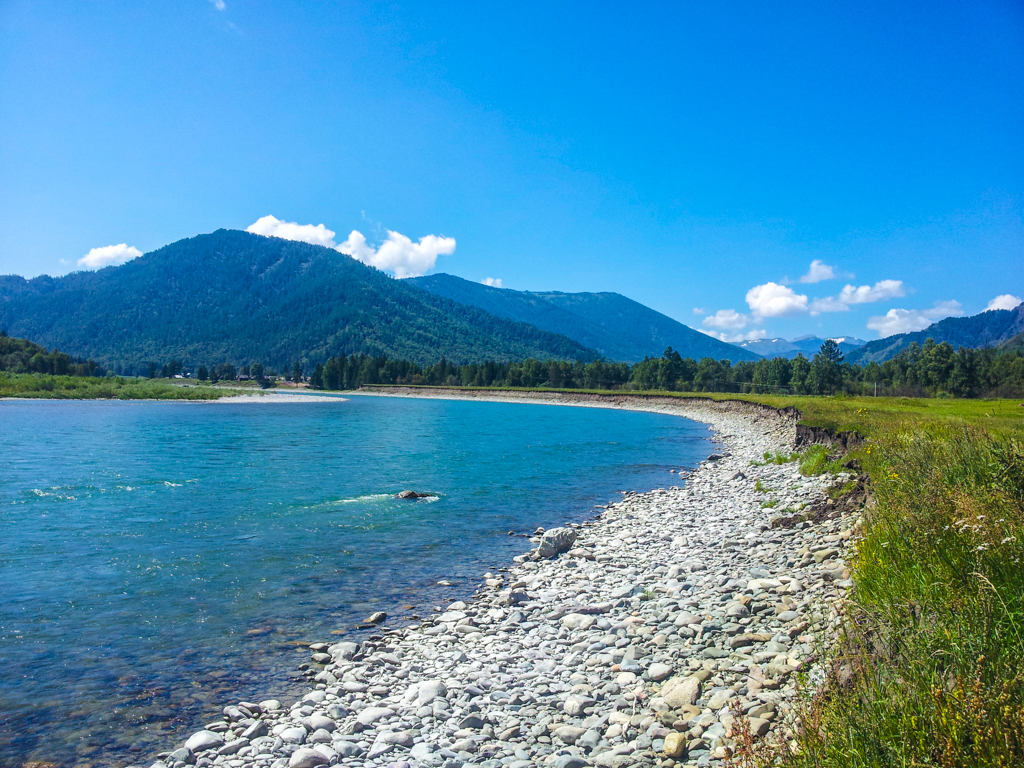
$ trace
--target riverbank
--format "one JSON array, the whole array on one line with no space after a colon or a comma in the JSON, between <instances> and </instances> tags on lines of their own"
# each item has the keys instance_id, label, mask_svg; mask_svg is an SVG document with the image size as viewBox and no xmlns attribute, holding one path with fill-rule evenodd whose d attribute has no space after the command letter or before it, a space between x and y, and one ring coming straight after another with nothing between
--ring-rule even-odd
<instances>
[{"instance_id":1,"label":"riverbank","mask_svg":"<svg viewBox=\"0 0 1024 768\"><path fill-rule=\"evenodd\" d=\"M522 555L507 571L488 575L473 601L438 606L430 619L406 629L383 629L363 642L311 645L315 689L289 706L270 700L225 708L224 718L160 758L155 768L193 764L290 768L334 764L373 766L456 766L470 761L491 768L552 764L559 768L718 765L745 736L789 738L792 710L803 680L819 681L818 655L829 639L850 580L843 557L856 521L828 504L828 477L803 477L794 462L765 463L765 454L790 453L795 439L795 417L775 410L737 404L600 403L601 407L628 407L670 412L712 425L722 449L678 486L624 497L593 520L546 536L568 550L549 560ZM771 527L771 520L784 516L792 527ZM797 510L817 523L793 517Z\"/></svg>"},{"instance_id":2,"label":"riverbank","mask_svg":"<svg viewBox=\"0 0 1024 768\"><path fill-rule=\"evenodd\" d=\"M0 372L0 401L53 400L183 401L188 402L255 402L270 403L345 400L337 395L308 394L308 390L290 392L260 389L253 386L213 385L200 382L173 380L156 380L118 377L108 378L57 376L38 374L9 374Z\"/></svg>"}]
</instances>

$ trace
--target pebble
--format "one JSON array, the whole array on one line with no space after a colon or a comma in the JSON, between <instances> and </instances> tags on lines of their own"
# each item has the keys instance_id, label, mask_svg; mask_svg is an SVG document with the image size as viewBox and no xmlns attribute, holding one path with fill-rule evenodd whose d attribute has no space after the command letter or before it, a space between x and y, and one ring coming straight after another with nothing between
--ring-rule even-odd
<instances>
[{"instance_id":1,"label":"pebble","mask_svg":"<svg viewBox=\"0 0 1024 768\"><path fill-rule=\"evenodd\" d=\"M778 511L761 505L773 499L785 513L824 503L827 488L850 477L801 477L796 463L759 465L765 452L792 451L796 423L786 416L737 403L644 406L710 423L722 448L674 487L624 495L591 521L535 533L535 550L519 556L508 570L484 575L474 599L444 605L422 623L396 631L379 625L364 642L315 643L308 647L318 670L313 690L289 708L276 699L225 706L223 720L189 737L184 748L166 754L154 767L307 768L335 765L371 768L459 768L468 761L486 768L597 768L719 766L733 754L739 733L738 708L755 738L792 738L798 670L814 683L825 679L817 654L834 636L835 618L851 585L845 558L859 521L849 516L786 528L770 527Z\"/></svg>"}]
</instances>

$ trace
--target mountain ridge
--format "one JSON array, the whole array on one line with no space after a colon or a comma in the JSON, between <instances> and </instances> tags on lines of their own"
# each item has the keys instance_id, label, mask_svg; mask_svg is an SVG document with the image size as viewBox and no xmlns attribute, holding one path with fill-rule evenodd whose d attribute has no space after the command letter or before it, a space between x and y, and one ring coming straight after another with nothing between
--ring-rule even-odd
<instances>
[{"instance_id":1,"label":"mountain ridge","mask_svg":"<svg viewBox=\"0 0 1024 768\"><path fill-rule=\"evenodd\" d=\"M768 339L760 339L734 343L739 347L754 352L764 358L781 357L792 359L801 354L809 358L816 354L826 339L812 335L806 335L789 340L779 337ZM828 337L837 342L840 350L844 355L850 353L864 345L865 341L851 337Z\"/></svg>"},{"instance_id":2,"label":"mountain ridge","mask_svg":"<svg viewBox=\"0 0 1024 768\"><path fill-rule=\"evenodd\" d=\"M852 363L884 362L913 343L923 344L930 337L937 343L947 342L955 348L962 347L978 348L994 347L1024 331L1024 303L1011 310L988 310L973 316L945 318L920 331L894 335L869 342L847 358Z\"/></svg>"},{"instance_id":3,"label":"mountain ridge","mask_svg":"<svg viewBox=\"0 0 1024 768\"><path fill-rule=\"evenodd\" d=\"M225 229L172 243L122 265L59 277L0 276L0 329L62 351L137 370L150 361L177 359L193 362L246 364L255 361L282 367L300 359L312 365L334 355L358 353L381 354L429 364L444 356L455 362L476 362L488 359L509 361L530 357L592 360L600 354L572 340L522 323L515 323L428 293L326 247Z\"/></svg>"},{"instance_id":4,"label":"mountain ridge","mask_svg":"<svg viewBox=\"0 0 1024 768\"><path fill-rule=\"evenodd\" d=\"M613 292L587 293L571 293L556 291L521 291L484 285L443 273L408 279L411 283L425 291L476 307L500 317L533 324L540 328L567 336L613 360L624 362L638 362L646 356L659 357L670 345L684 357L756 361L760 356L714 339L626 297Z\"/></svg>"}]
</instances>

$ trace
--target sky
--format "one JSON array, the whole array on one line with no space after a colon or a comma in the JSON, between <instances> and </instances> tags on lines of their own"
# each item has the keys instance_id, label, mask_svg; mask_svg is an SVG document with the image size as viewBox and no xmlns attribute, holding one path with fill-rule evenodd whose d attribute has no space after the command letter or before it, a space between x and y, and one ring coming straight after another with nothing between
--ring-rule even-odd
<instances>
[{"instance_id":1,"label":"sky","mask_svg":"<svg viewBox=\"0 0 1024 768\"><path fill-rule=\"evenodd\" d=\"M1024 7L1019 2L785 3L318 3L199 0L125 3L0 0L0 274L53 275L121 263L185 237L228 227L316 242L402 277L438 271L519 290L615 291L726 340L811 335L871 338L922 328L941 317L1012 306L1024 295Z\"/></svg>"}]
</instances>

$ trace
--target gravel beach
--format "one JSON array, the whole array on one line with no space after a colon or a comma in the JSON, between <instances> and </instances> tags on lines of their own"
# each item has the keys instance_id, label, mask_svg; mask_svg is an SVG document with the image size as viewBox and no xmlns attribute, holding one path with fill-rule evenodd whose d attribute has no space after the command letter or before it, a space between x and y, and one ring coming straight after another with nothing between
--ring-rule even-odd
<instances>
[{"instance_id":1,"label":"gravel beach","mask_svg":"<svg viewBox=\"0 0 1024 768\"><path fill-rule=\"evenodd\" d=\"M825 679L819 656L833 635L839 607L852 584L843 558L858 521L828 500L826 489L850 476L801 477L796 463L762 464L765 452L791 452L795 436L795 415L733 403L673 403L625 398L597 405L673 413L711 425L719 450L691 474L668 475L667 488L625 496L585 523L537 533L532 551L516 558L508 569L485 575L474 598L438 607L426 621L397 630L382 626L364 641L311 644L310 692L296 702L244 702L223 708L223 717L161 755L153 768L214 765L235 768L310 768L326 765L456 768L469 762L485 768L675 766L719 765L731 755L742 725L752 736L786 738L800 689ZM546 400L594 406L586 397L559 396ZM476 399L534 401L538 398L508 394ZM772 526L771 520L789 516L788 526ZM793 513L802 510L815 520L801 522Z\"/></svg>"},{"instance_id":2,"label":"gravel beach","mask_svg":"<svg viewBox=\"0 0 1024 768\"><path fill-rule=\"evenodd\" d=\"M222 403L256 403L260 404L283 403L304 403L317 402L321 403L344 402L347 398L317 394L268 392L268 393L256 392L258 393L232 395L222 397L216 400L195 402Z\"/></svg>"}]
</instances>

